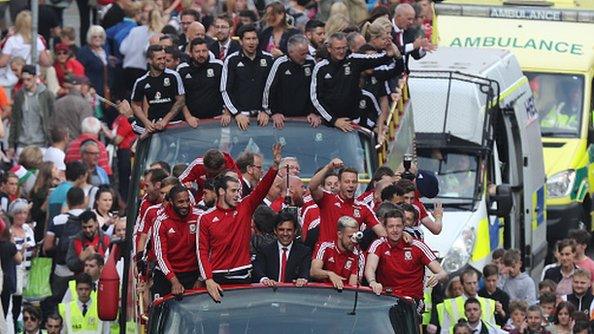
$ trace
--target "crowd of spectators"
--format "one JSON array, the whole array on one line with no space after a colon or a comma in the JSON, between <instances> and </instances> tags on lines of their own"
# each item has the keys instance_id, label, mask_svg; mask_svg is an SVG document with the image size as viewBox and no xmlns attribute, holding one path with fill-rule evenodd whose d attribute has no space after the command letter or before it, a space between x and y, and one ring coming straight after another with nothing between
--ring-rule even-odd
<instances>
[{"instance_id":1,"label":"crowd of spectators","mask_svg":"<svg viewBox=\"0 0 594 334\"><path fill-rule=\"evenodd\" d=\"M470 269L453 276L445 273L424 237L424 231L440 234L444 209L438 203L430 213L422 203L417 181L402 177L402 170L378 169L368 190L357 197L358 173L336 157L316 173L306 187L301 179L298 158L283 157L280 145L272 147L270 170L263 170L263 155L245 151L236 159L214 148L189 164L153 163L143 175L139 210L132 235L127 236L124 218L135 142L180 120L199 130L201 120L217 118L224 127L234 122L244 131L252 125L283 128L287 117L305 117L311 126L333 126L348 132L359 126L375 131L382 141L390 105L401 98L401 81L411 62L436 49L430 41L432 13L430 0L269 1L265 0L170 0L76 0L81 29L64 26L64 10L73 5L71 0L39 1L37 39L32 32L32 16L25 1L0 1L0 15L11 18L2 24L0 67L0 138L0 191L1 333L78 332L106 333L117 330L117 324L98 320L97 282L113 243L132 237L141 303L148 307L154 298L203 286L215 301L221 302L226 284L259 283L273 287L282 282L302 286L312 282L325 282L340 290L347 286L367 286L377 295L389 288L397 295L412 297L425 333L589 333L593 297L594 262L586 254L590 233L577 229L557 245L556 262L545 269L538 285L523 269L520 251L497 249L481 273ZM31 289L48 282L49 293L38 299L30 296Z\"/></svg>"}]
</instances>

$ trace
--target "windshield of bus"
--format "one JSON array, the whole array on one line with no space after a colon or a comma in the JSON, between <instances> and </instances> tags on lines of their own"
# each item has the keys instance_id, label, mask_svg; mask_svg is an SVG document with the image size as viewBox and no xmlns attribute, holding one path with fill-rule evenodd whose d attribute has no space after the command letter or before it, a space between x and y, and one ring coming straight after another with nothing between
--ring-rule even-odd
<instances>
[{"instance_id":1,"label":"windshield of bus","mask_svg":"<svg viewBox=\"0 0 594 334\"><path fill-rule=\"evenodd\" d=\"M576 138L580 136L581 121L584 95L584 77L580 75L542 73L528 72L524 74L528 77L535 100L536 105L539 115L542 135L545 137L566 138Z\"/></svg>"},{"instance_id":2,"label":"windshield of bus","mask_svg":"<svg viewBox=\"0 0 594 334\"><path fill-rule=\"evenodd\" d=\"M341 294L334 289L304 288L279 288L275 291L269 288L249 289L225 291L224 302L215 304L208 294L187 296L181 301L172 300L165 303L159 326L151 326L151 332L169 334L241 333L246 334L264 334L271 333L296 334L309 333L332 334L360 333L364 334L375 333L394 333L395 330L390 320L390 313L399 300L395 297L377 296L371 293L359 293L356 315L349 315L353 308L355 291L345 290ZM398 327L407 322L407 318L400 317Z\"/></svg>"},{"instance_id":3,"label":"windshield of bus","mask_svg":"<svg viewBox=\"0 0 594 334\"><path fill-rule=\"evenodd\" d=\"M448 152L444 150L435 149L433 150L419 150L418 155L418 159L419 169L430 171L437 177L439 184L439 193L437 198L445 204L456 204L473 203L477 193L477 175L478 157L468 154L462 153Z\"/></svg>"},{"instance_id":4,"label":"windshield of bus","mask_svg":"<svg viewBox=\"0 0 594 334\"><path fill-rule=\"evenodd\" d=\"M274 129L271 124L265 128L253 125L246 131L242 131L235 125L227 127L221 127L218 122L202 123L196 129L185 126L177 128L171 128L152 136L147 157L142 170L155 161L164 161L172 165L180 163L190 163L197 157L202 156L208 149L215 148L228 152L236 159L245 150L262 154L264 158L264 163L266 167L272 164L271 148L276 141L283 144L283 157L296 157L300 165L300 177L309 178L321 167L325 166L332 158L341 158L347 166L352 166L360 172L360 178L369 178L371 174L373 149L370 137L356 131L345 133L337 129L324 126L313 128L305 122L297 121L287 121L283 130Z\"/></svg>"}]
</instances>

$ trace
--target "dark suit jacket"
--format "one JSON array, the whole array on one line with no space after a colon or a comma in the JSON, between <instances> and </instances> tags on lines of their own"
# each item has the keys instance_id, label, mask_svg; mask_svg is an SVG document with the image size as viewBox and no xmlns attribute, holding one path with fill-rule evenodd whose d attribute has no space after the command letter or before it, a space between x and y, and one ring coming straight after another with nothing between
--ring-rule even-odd
<instances>
[{"instance_id":1,"label":"dark suit jacket","mask_svg":"<svg viewBox=\"0 0 594 334\"><path fill-rule=\"evenodd\" d=\"M310 248L296 241L294 241L288 256L285 271L285 282L291 282L299 278L309 279L309 275L311 263L311 252ZM277 281L279 280L278 274L279 268L279 255L278 242L274 242L263 248L261 253L257 254L253 266L253 274L254 282L258 282L264 277Z\"/></svg>"},{"instance_id":2,"label":"dark suit jacket","mask_svg":"<svg viewBox=\"0 0 594 334\"><path fill-rule=\"evenodd\" d=\"M240 44L237 40L233 39L232 39L229 45L229 48L226 52L226 57L233 53L234 52L238 51L242 48ZM209 49L215 56L218 60L220 49L220 45L216 39L214 42L210 44ZM224 61L224 59L220 59L220 60Z\"/></svg>"},{"instance_id":3,"label":"dark suit jacket","mask_svg":"<svg viewBox=\"0 0 594 334\"><path fill-rule=\"evenodd\" d=\"M242 177L241 181L242 191L242 198L248 195L252 192L253 188L252 190L251 184L250 186Z\"/></svg>"},{"instance_id":4,"label":"dark suit jacket","mask_svg":"<svg viewBox=\"0 0 594 334\"><path fill-rule=\"evenodd\" d=\"M397 38L397 34L393 29L391 33L393 42L399 47L400 51L403 56L404 60L404 66L407 73L409 72L409 67L408 65L410 57L417 60L422 58L427 52L421 52L418 48L408 53L405 53L405 45L409 43L413 43L418 36L419 38L419 31L413 28L403 31L403 45L399 45L399 42Z\"/></svg>"}]
</instances>

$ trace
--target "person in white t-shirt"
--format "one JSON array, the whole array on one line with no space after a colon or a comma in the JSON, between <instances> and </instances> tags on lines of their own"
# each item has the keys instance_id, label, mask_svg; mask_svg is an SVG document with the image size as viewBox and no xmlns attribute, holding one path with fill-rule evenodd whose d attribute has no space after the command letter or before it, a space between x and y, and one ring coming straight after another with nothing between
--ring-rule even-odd
<instances>
[{"instance_id":1,"label":"person in white t-shirt","mask_svg":"<svg viewBox=\"0 0 594 334\"><path fill-rule=\"evenodd\" d=\"M53 162L60 174L60 178L61 180L65 179L65 174L66 166L64 161L65 159L65 150L67 146L68 142L68 134L65 129L61 128L53 128L50 132L51 145L45 152L43 157L43 161Z\"/></svg>"},{"instance_id":2,"label":"person in white t-shirt","mask_svg":"<svg viewBox=\"0 0 594 334\"><path fill-rule=\"evenodd\" d=\"M31 11L22 11L17 15L15 23L14 34L7 39L2 50L2 54L0 57L0 67L6 67L9 63L11 58L18 57L24 58L27 64L31 64L32 62L31 52L32 42L31 30L32 24ZM37 46L37 55L39 62L42 66L51 66L51 58L40 36L36 40Z\"/></svg>"}]
</instances>

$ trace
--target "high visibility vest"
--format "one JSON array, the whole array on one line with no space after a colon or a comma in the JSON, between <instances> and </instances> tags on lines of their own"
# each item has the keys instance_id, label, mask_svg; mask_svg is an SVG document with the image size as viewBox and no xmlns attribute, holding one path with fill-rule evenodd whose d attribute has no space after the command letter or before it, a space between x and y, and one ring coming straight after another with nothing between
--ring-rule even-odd
<instances>
[{"instance_id":1,"label":"high visibility vest","mask_svg":"<svg viewBox=\"0 0 594 334\"><path fill-rule=\"evenodd\" d=\"M453 328L459 319L465 318L464 305L467 298L464 296L460 296L452 299L447 299L442 303L437 306L438 316L442 334L448 334L453 332ZM475 298L480 301L482 314L481 320L490 327L495 327L496 325L494 314L495 312L495 301L491 299L477 296Z\"/></svg>"},{"instance_id":2,"label":"high visibility vest","mask_svg":"<svg viewBox=\"0 0 594 334\"><path fill-rule=\"evenodd\" d=\"M88 308L86 315L83 316L82 312L79 308L77 299L65 304L63 303L59 304L59 314L64 318L64 328L66 328L68 334L102 334L102 323L98 316L98 313L96 300L91 300L91 303Z\"/></svg>"},{"instance_id":3,"label":"high visibility vest","mask_svg":"<svg viewBox=\"0 0 594 334\"><path fill-rule=\"evenodd\" d=\"M424 301L425 308L424 312L422 316L422 325L426 325L430 324L431 319L431 315L433 307L432 298L431 293L432 295L432 288L428 289L425 289L423 303Z\"/></svg>"},{"instance_id":4,"label":"high visibility vest","mask_svg":"<svg viewBox=\"0 0 594 334\"><path fill-rule=\"evenodd\" d=\"M563 102L557 106L553 107L542 119L540 123L542 127L569 129L577 127L578 120L576 115L568 115L561 112L565 105L565 103Z\"/></svg>"},{"instance_id":5,"label":"high visibility vest","mask_svg":"<svg viewBox=\"0 0 594 334\"><path fill-rule=\"evenodd\" d=\"M76 281L74 280L70 280L69 283L69 289L71 301L74 300L76 300L78 293L77 295L76 286ZM97 286L94 287L96 288L92 291L90 296L91 300L96 301L97 299Z\"/></svg>"}]
</instances>

